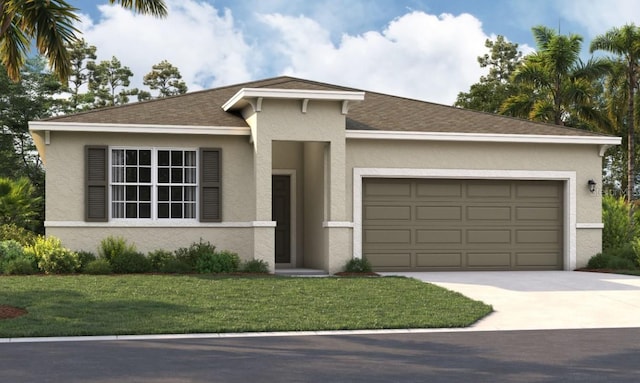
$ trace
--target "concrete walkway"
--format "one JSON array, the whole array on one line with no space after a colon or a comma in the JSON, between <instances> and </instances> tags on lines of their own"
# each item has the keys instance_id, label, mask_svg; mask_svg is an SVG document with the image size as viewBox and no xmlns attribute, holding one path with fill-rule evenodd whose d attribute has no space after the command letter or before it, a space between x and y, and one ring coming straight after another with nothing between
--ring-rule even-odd
<instances>
[{"instance_id":1,"label":"concrete walkway","mask_svg":"<svg viewBox=\"0 0 640 383\"><path fill-rule=\"evenodd\" d=\"M402 275L426 281L460 293L466 296L492 305L495 312L477 323L470 329L479 331L498 330L566 329L597 328L640 327L640 277L614 274L563 271L517 272L444 272L380 273L384 275Z\"/></svg>"}]
</instances>

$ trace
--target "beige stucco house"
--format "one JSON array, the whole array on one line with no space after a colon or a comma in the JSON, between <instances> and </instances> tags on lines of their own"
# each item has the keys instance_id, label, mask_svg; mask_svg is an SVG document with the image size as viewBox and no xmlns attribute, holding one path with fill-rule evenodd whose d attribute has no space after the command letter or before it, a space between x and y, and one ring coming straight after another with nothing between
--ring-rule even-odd
<instances>
[{"instance_id":1,"label":"beige stucco house","mask_svg":"<svg viewBox=\"0 0 640 383\"><path fill-rule=\"evenodd\" d=\"M108 235L124 236L142 251L182 248L202 239L238 253L243 259L264 259L274 268L313 268L337 273L350 258L367 257L377 270L491 270L572 269L585 265L589 258L601 250L601 191L602 157L607 147L621 143L619 138L386 95L288 77L281 77L31 122L29 126L46 167L46 230L72 249L95 251L100 241Z\"/></svg>"}]
</instances>

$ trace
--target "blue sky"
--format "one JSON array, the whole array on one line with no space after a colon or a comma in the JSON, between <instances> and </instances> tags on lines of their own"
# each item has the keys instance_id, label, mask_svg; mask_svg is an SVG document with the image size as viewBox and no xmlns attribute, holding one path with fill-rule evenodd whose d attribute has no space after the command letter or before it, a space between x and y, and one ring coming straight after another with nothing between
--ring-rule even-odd
<instances>
[{"instance_id":1,"label":"blue sky","mask_svg":"<svg viewBox=\"0 0 640 383\"><path fill-rule=\"evenodd\" d=\"M166 59L179 68L191 91L281 75L288 75L451 105L459 91L466 91L484 72L477 64L476 57L485 53L484 40L501 34L528 53L535 47L530 29L537 24L559 29L561 34L576 33L584 37L583 56L588 59L588 45L591 38L608 30L632 22L640 26L640 3L636 0L309 0L168 0L169 17L163 20L137 15L108 4L107 0L70 0L71 4L81 9L83 21L79 27L88 43L97 46L100 60L117 57L134 71L133 86L142 87L142 77L157 62Z\"/></svg>"}]
</instances>

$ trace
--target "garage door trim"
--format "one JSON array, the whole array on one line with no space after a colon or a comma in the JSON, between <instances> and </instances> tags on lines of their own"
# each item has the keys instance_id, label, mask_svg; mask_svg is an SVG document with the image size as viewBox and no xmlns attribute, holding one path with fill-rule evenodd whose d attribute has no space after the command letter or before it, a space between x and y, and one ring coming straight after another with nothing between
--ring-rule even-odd
<instances>
[{"instance_id":1,"label":"garage door trim","mask_svg":"<svg viewBox=\"0 0 640 383\"><path fill-rule=\"evenodd\" d=\"M539 180L564 181L564 209L563 226L564 238L563 243L564 257L563 262L565 270L573 270L576 266L576 172L568 171L538 171L516 170L488 170L466 169L423 169L401 168L353 168L353 205L354 221L353 242L354 258L362 258L362 194L363 178L418 178L451 179L505 180Z\"/></svg>"}]
</instances>

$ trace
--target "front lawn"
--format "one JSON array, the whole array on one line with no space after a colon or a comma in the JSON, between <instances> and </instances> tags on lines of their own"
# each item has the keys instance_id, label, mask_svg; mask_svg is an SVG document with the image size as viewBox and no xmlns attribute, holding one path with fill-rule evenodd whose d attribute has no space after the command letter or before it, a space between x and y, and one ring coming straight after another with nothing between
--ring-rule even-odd
<instances>
[{"instance_id":1,"label":"front lawn","mask_svg":"<svg viewBox=\"0 0 640 383\"><path fill-rule=\"evenodd\" d=\"M265 277L218 277L198 275L146 275L94 276L78 275L74 276L48 276L0 277L0 306L7 305L26 309L29 314L11 319L0 319L0 337L155 334L323 330L464 327L472 324L492 311L490 306L436 286L408 278L394 277L368 278L298 278L269 276Z\"/></svg>"}]
</instances>

